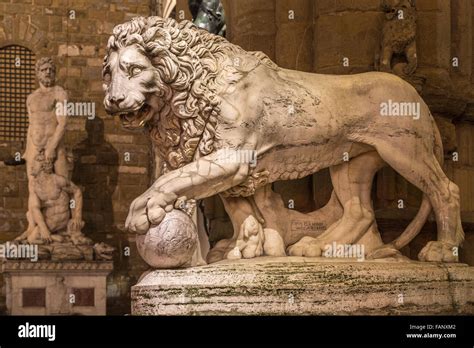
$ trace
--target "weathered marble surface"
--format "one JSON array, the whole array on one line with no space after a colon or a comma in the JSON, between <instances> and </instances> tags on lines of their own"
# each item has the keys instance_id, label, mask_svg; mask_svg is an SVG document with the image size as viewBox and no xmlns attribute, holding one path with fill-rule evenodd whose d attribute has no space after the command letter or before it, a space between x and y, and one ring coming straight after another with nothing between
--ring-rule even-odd
<instances>
[{"instance_id":1,"label":"weathered marble surface","mask_svg":"<svg viewBox=\"0 0 474 348\"><path fill-rule=\"evenodd\" d=\"M132 202L124 227L131 233L144 234L159 224L180 199L198 200L220 194L235 231L232 238L219 241L206 257L209 263L230 258L252 258L262 255L259 245L265 243L263 232L241 237L240 231L263 231L270 228L280 235L267 250L280 252L282 243L287 255L319 258L332 243L363 246L368 259L391 257L417 236L432 210L436 218L438 234L436 239L427 243L417 257L422 261L458 262L458 249L465 238L461 223L459 187L443 173L443 151L441 138L429 108L411 85L391 74L375 72L351 75L332 75L312 74L280 68L261 52L248 52L222 38L199 29L190 22L154 17L138 17L116 26L108 42L103 72L106 112L120 118L125 129L146 131L151 138L161 175L149 188ZM384 244L377 227L371 194L374 175L387 164L424 193L420 210L406 229L392 243ZM316 226L307 230L293 229L294 225L303 226L309 219L296 221L288 209L279 209L277 217L274 209L281 205L271 192L271 184L278 181L300 179L329 167L334 190L332 198L327 205L314 213ZM257 228L244 227L248 218L254 219ZM414 109L400 114L400 106L410 104ZM416 67L414 60L408 59L408 74Z\"/></svg>"},{"instance_id":2,"label":"weathered marble surface","mask_svg":"<svg viewBox=\"0 0 474 348\"><path fill-rule=\"evenodd\" d=\"M132 288L132 315L267 315L339 315L343 314L362 315L383 315L474 314L474 268L463 264L376 261L362 262L296 257L263 258L223 261L210 265L182 270L155 270L144 274L138 284Z\"/></svg>"},{"instance_id":3,"label":"weathered marble surface","mask_svg":"<svg viewBox=\"0 0 474 348\"><path fill-rule=\"evenodd\" d=\"M193 256L195 254L198 243L197 229L192 220L189 216L180 210L171 210L165 217L161 224L150 229L147 234L137 236L137 249L141 257L151 266L155 268L174 268L185 267L191 265Z\"/></svg>"}]
</instances>

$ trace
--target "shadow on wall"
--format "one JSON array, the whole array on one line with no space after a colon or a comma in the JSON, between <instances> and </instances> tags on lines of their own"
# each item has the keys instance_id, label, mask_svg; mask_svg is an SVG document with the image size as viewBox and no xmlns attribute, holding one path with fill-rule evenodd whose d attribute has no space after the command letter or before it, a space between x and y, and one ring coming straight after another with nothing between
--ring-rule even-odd
<instances>
[{"instance_id":1,"label":"shadow on wall","mask_svg":"<svg viewBox=\"0 0 474 348\"><path fill-rule=\"evenodd\" d=\"M130 266L135 262L141 262L124 255L123 250L130 245L126 234L121 232L116 226L114 216L113 201L117 199L113 195L116 190L118 182L119 155L117 150L110 143L105 140L104 129L104 121L97 117L91 120L87 120L86 125L87 138L76 145L73 150L74 160L74 167L72 177L72 181L82 189L84 201L83 218L85 222L84 233L96 242L107 242L116 248L114 255L114 270L107 280L107 314L112 315L122 315L130 312L130 291L131 285L135 284L137 279L129 274Z\"/></svg>"},{"instance_id":2,"label":"shadow on wall","mask_svg":"<svg viewBox=\"0 0 474 348\"><path fill-rule=\"evenodd\" d=\"M85 233L89 232L102 234L115 232L112 197L117 185L119 159L118 153L112 145L105 140L104 133L104 121L97 117L91 120L87 120L86 124L87 138L75 146L73 150L74 158L74 168L72 177L72 181L83 190L84 205L83 214L85 222Z\"/></svg>"}]
</instances>

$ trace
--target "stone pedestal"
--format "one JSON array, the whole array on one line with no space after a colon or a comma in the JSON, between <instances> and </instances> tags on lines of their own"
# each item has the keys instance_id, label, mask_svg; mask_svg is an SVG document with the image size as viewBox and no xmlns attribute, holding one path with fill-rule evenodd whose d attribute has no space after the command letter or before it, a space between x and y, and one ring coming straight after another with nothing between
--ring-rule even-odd
<instances>
[{"instance_id":1,"label":"stone pedestal","mask_svg":"<svg viewBox=\"0 0 474 348\"><path fill-rule=\"evenodd\" d=\"M153 270L143 275L138 284L132 287L132 314L137 315L346 315L397 315L474 314L474 268L463 264L442 264L434 263L371 261L359 262L346 260L290 257L278 258L262 257L254 259L229 262L225 261L210 265L180 270Z\"/></svg>"},{"instance_id":2,"label":"stone pedestal","mask_svg":"<svg viewBox=\"0 0 474 348\"><path fill-rule=\"evenodd\" d=\"M4 276L6 289L6 303L8 314L13 315L72 315L76 314L89 315L106 315L106 277L113 269L113 263L105 261L64 261L60 262L50 261L41 261L37 262L4 260L2 264L2 272Z\"/></svg>"}]
</instances>

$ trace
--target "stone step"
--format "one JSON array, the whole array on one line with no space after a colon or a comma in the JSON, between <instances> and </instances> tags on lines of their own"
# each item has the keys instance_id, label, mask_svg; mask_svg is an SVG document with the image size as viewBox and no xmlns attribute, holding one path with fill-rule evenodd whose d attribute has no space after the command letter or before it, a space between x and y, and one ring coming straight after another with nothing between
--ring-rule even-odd
<instances>
[{"instance_id":1,"label":"stone step","mask_svg":"<svg viewBox=\"0 0 474 348\"><path fill-rule=\"evenodd\" d=\"M344 259L289 257L276 258L261 257L255 259L232 261L224 261L205 266L176 270L152 270L144 274L136 285L132 287L132 315L395 315L474 314L474 268L463 264L451 264L385 261L359 261Z\"/></svg>"}]
</instances>

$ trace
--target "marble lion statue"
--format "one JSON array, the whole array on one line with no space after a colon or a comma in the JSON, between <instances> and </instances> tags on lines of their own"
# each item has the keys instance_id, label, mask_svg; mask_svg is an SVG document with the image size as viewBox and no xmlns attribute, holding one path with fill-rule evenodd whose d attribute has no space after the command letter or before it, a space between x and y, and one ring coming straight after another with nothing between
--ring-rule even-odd
<instances>
[{"instance_id":1,"label":"marble lion statue","mask_svg":"<svg viewBox=\"0 0 474 348\"><path fill-rule=\"evenodd\" d=\"M265 227L270 226L280 234L278 238L288 255L315 257L323 255L325 246L334 242L348 244L364 244L367 257L376 258L394 254L417 236L433 208L437 224L437 240L429 242L420 252L419 259L425 261L458 262L457 250L464 238L460 215L460 195L458 187L446 177L442 169L443 153L440 135L429 109L413 87L395 75L379 72L342 76L308 73L280 68L261 52L248 52L222 38L198 28L188 21L179 22L158 17L140 17L116 26L109 40L103 70L105 96L104 103L108 113L120 117L123 126L128 129L145 131L152 140L160 175L149 189L132 202L125 225L131 233L145 234L152 225L158 225L179 199L200 199L220 194L234 227L235 237L215 246L210 262L222 259L238 245L243 248L237 241L241 224L251 215ZM271 225L272 221L258 213L273 211L265 193L272 182L304 177L329 167L334 188L327 212L335 211L329 227L321 233L292 235ZM375 172L387 164L424 193L421 206L414 219L395 241L384 245L378 231L370 193ZM399 108L390 115L381 111L387 105L416 110L416 115L400 113ZM255 154L255 161L242 160L247 153ZM264 245L262 250L282 250Z\"/></svg>"}]
</instances>

